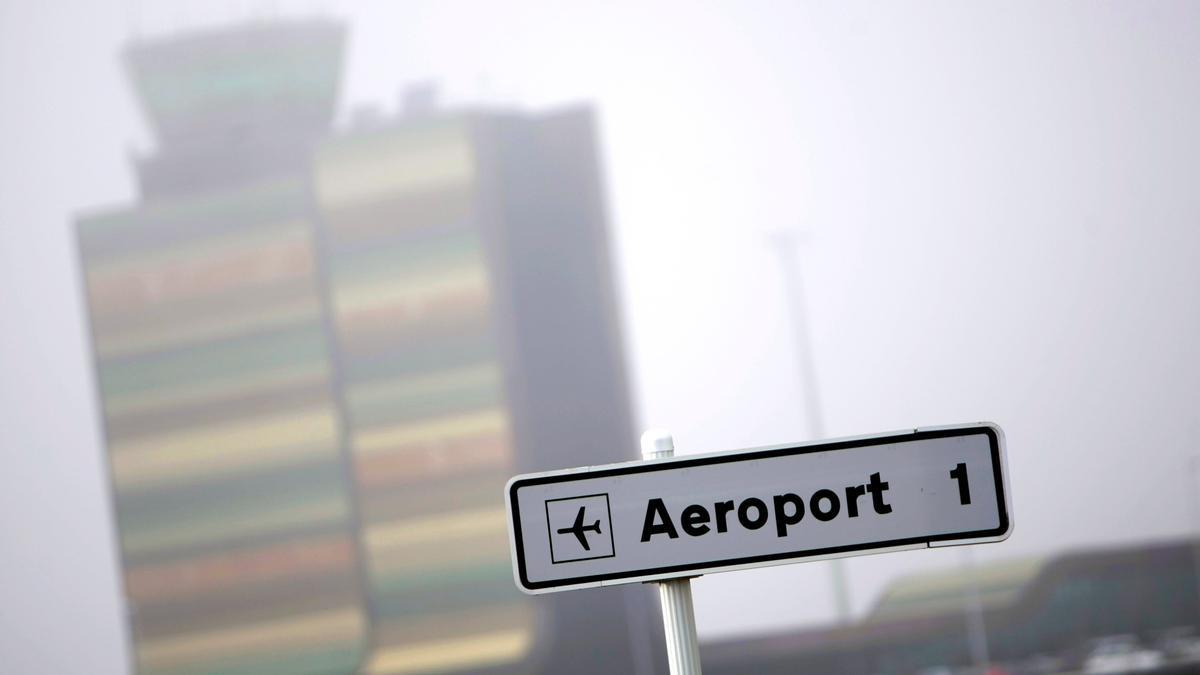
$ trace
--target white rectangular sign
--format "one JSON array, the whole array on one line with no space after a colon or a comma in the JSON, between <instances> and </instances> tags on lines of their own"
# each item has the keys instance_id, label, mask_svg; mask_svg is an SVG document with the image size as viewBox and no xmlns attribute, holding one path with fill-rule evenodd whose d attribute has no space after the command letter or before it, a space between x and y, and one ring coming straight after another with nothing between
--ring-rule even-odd
<instances>
[{"instance_id":1,"label":"white rectangular sign","mask_svg":"<svg viewBox=\"0 0 1200 675\"><path fill-rule=\"evenodd\" d=\"M539 593L703 574L814 559L953 544L999 541L1009 537L1011 527L1002 432L998 425L982 424L924 429L830 441L609 465L516 476L505 487L515 583L526 593Z\"/></svg>"}]
</instances>

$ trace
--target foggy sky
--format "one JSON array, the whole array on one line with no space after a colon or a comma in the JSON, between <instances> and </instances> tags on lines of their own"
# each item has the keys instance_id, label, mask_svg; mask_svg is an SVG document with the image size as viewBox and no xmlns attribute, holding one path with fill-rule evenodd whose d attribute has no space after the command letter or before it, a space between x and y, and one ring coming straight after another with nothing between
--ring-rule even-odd
<instances>
[{"instance_id":1,"label":"foggy sky","mask_svg":"<svg viewBox=\"0 0 1200 675\"><path fill-rule=\"evenodd\" d=\"M765 234L796 227L827 436L986 420L1006 431L1016 532L1008 542L972 549L977 561L1047 555L1077 548L1185 535L1196 529L1189 462L1197 456L1200 322L1200 5L1193 3L1064 3L978 4L608 3L567 9L564 3L308 3L275 10L284 15L323 13L350 22L342 111L367 102L392 111L403 83L434 80L450 104L487 102L536 108L586 100L598 106L623 313L640 422L673 429L680 452L730 449L802 439L807 431L778 263ZM151 144L116 56L128 37L270 15L252 4L212 10L203 3L112 4L0 0L0 468L0 653L15 673L121 673L126 662L114 543L71 224L80 211L135 200L129 156ZM704 577L695 583L698 626L706 638L827 621L833 614L826 562ZM953 549L856 558L847 562L856 614L865 614L886 584L903 573L955 567L963 554Z\"/></svg>"}]
</instances>

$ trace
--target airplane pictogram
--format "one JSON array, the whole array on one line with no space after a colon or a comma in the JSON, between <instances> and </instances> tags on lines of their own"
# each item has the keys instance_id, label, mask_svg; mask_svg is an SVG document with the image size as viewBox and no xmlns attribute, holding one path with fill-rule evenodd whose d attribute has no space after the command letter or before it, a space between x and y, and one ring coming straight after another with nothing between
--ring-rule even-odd
<instances>
[{"instance_id":1,"label":"airplane pictogram","mask_svg":"<svg viewBox=\"0 0 1200 675\"><path fill-rule=\"evenodd\" d=\"M594 532L601 535L600 524L599 518L592 525L584 526L583 521L585 514L586 506L580 506L576 517L574 523L571 527L563 528L557 530L557 534L574 534L586 552L591 550L591 549L586 537L585 532Z\"/></svg>"}]
</instances>

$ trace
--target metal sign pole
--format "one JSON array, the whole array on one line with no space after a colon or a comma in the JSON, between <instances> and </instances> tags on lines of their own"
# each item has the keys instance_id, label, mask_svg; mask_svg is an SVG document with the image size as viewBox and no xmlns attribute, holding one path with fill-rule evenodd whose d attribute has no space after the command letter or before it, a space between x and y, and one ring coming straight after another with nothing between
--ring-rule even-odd
<instances>
[{"instance_id":1,"label":"metal sign pole","mask_svg":"<svg viewBox=\"0 0 1200 675\"><path fill-rule=\"evenodd\" d=\"M689 577L658 582L670 672L674 675L701 675L701 668L691 588ZM668 431L653 429L645 432L640 439L643 458L647 460L672 457L674 453L673 437Z\"/></svg>"}]
</instances>

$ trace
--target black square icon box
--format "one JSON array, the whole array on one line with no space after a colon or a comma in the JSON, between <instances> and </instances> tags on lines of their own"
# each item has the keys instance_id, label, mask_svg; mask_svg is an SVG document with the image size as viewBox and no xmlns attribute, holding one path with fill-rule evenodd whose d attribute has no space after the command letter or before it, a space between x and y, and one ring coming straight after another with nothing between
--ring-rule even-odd
<instances>
[{"instance_id":1,"label":"black square icon box","mask_svg":"<svg viewBox=\"0 0 1200 675\"><path fill-rule=\"evenodd\" d=\"M613 557L615 553L611 525L611 516L607 494L594 494L575 497L546 500L545 505L549 533L552 564Z\"/></svg>"}]
</instances>

